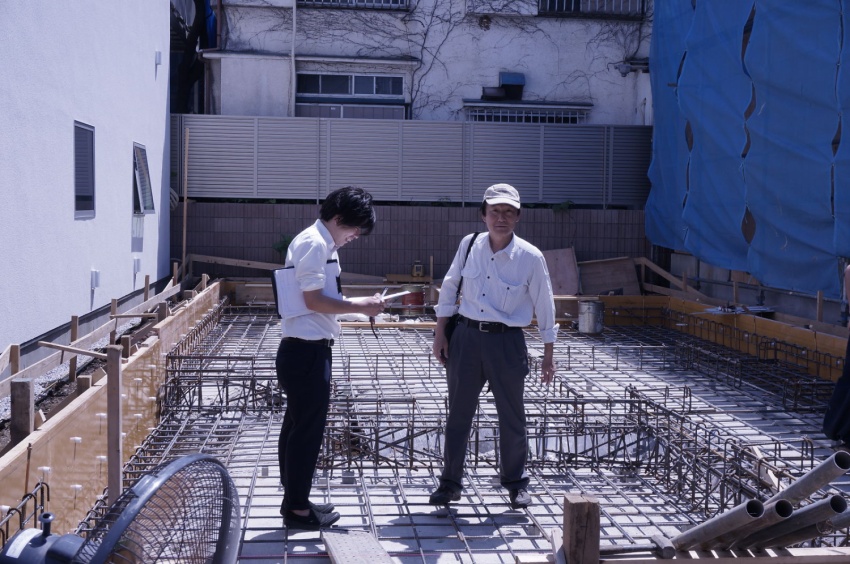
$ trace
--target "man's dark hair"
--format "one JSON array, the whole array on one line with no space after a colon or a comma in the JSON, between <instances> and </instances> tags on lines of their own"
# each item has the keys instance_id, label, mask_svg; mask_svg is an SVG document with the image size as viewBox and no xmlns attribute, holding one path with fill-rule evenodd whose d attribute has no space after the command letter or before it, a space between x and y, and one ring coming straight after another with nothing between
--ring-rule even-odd
<instances>
[{"instance_id":1,"label":"man's dark hair","mask_svg":"<svg viewBox=\"0 0 850 564\"><path fill-rule=\"evenodd\" d=\"M360 236L368 235L373 229L376 221L376 217L372 202L372 196L362 188L351 186L346 186L330 193L321 205L320 218L325 221L331 221L337 214L341 218L340 222L343 226L360 228Z\"/></svg>"}]
</instances>

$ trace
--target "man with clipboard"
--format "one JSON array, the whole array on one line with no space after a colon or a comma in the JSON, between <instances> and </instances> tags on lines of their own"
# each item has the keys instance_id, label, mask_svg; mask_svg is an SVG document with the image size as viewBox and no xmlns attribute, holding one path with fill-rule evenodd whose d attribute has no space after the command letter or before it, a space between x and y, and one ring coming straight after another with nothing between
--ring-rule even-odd
<instances>
[{"instance_id":1,"label":"man with clipboard","mask_svg":"<svg viewBox=\"0 0 850 564\"><path fill-rule=\"evenodd\" d=\"M284 268L274 271L272 280L281 321L282 338L276 358L277 379L287 398L287 405L279 438L278 455L284 496L280 511L288 528L315 530L331 526L341 517L330 503L318 505L309 501L313 475L320 451L330 400L332 361L332 347L340 332L337 314L354 313L375 316L384 310L384 302L380 294L352 301L342 297L338 249L359 237L367 235L373 230L376 221L371 195L361 188L345 187L330 193L322 204L319 219L295 237L288 247Z\"/></svg>"}]
</instances>

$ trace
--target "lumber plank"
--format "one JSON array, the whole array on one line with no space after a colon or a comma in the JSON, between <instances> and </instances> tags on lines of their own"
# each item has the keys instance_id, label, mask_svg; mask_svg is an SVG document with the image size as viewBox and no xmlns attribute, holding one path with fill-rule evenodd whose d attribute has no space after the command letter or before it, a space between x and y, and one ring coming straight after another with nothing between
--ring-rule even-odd
<instances>
[{"instance_id":1,"label":"lumber plank","mask_svg":"<svg viewBox=\"0 0 850 564\"><path fill-rule=\"evenodd\" d=\"M641 289L633 259L629 257L621 257L619 258L580 262L577 266L579 271L581 293L587 295L602 295L613 293L628 295L641 295Z\"/></svg>"},{"instance_id":2,"label":"lumber plank","mask_svg":"<svg viewBox=\"0 0 850 564\"><path fill-rule=\"evenodd\" d=\"M579 292L579 272L573 248L566 248L564 249L558 249L542 251L544 257L547 265L554 294L559 295L577 295Z\"/></svg>"}]
</instances>

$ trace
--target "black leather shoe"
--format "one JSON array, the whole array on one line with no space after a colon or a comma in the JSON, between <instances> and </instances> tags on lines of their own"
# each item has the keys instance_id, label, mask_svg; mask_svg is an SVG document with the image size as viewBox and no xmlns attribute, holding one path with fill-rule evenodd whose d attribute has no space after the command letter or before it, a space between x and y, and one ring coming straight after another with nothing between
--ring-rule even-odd
<instances>
[{"instance_id":1,"label":"black leather shoe","mask_svg":"<svg viewBox=\"0 0 850 564\"><path fill-rule=\"evenodd\" d=\"M442 485L430 495L429 502L432 505L447 505L453 501L458 501L460 498L460 491L452 488L444 484Z\"/></svg>"},{"instance_id":2,"label":"black leather shoe","mask_svg":"<svg viewBox=\"0 0 850 564\"><path fill-rule=\"evenodd\" d=\"M329 527L339 520L340 514L335 512L327 513L319 513L311 509L309 515L305 516L301 516L290 510L285 511L284 522L287 528L309 530L314 531Z\"/></svg>"},{"instance_id":3,"label":"black leather shoe","mask_svg":"<svg viewBox=\"0 0 850 564\"><path fill-rule=\"evenodd\" d=\"M316 504L310 502L310 509L318 513L330 513L334 511L335 507L332 503ZM285 501L282 501L280 509L280 515L285 516L286 508Z\"/></svg>"},{"instance_id":4,"label":"black leather shoe","mask_svg":"<svg viewBox=\"0 0 850 564\"><path fill-rule=\"evenodd\" d=\"M532 504L531 498L526 489L522 488L517 489L513 489L509 491L510 504L513 509L518 509L525 508Z\"/></svg>"}]
</instances>

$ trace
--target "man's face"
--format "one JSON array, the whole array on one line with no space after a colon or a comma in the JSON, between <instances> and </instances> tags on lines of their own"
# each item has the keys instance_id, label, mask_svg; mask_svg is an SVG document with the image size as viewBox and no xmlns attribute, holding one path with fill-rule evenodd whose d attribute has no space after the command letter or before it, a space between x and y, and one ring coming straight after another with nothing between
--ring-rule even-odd
<instances>
[{"instance_id":1,"label":"man's face","mask_svg":"<svg viewBox=\"0 0 850 564\"><path fill-rule=\"evenodd\" d=\"M507 235L512 233L519 220L519 210L508 204L496 204L494 205L487 205L483 220L486 225L489 232L495 235Z\"/></svg>"},{"instance_id":2,"label":"man's face","mask_svg":"<svg viewBox=\"0 0 850 564\"><path fill-rule=\"evenodd\" d=\"M360 236L361 231L360 227L352 227L339 224L335 234L334 235L334 241L338 248L356 239Z\"/></svg>"}]
</instances>

